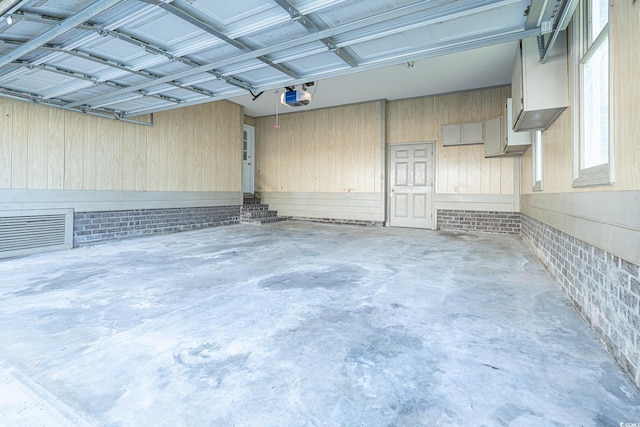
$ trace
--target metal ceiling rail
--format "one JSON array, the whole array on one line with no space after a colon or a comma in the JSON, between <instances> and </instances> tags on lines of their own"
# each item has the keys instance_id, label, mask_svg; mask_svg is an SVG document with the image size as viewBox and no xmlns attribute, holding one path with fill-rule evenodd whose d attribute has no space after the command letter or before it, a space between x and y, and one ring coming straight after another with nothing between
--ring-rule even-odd
<instances>
[{"instance_id":1,"label":"metal ceiling rail","mask_svg":"<svg viewBox=\"0 0 640 427\"><path fill-rule=\"evenodd\" d=\"M58 108L78 113L82 113L93 116L140 125L153 126L154 122L153 112L149 113L140 114L136 116L149 114L150 118L149 122L127 118L118 112L111 110L84 111L84 110L68 108L62 103L51 100L40 100L37 95L25 92L21 92L6 88L0 86L0 95L7 98L23 101L29 101L51 107Z\"/></svg>"},{"instance_id":2,"label":"metal ceiling rail","mask_svg":"<svg viewBox=\"0 0 640 427\"><path fill-rule=\"evenodd\" d=\"M132 36L126 34L119 30L110 30L90 23L86 23L75 28L95 32L101 35L108 35L119 40L126 42L145 49L147 52L163 56L169 60L173 60L184 64L191 67L197 67L203 65L185 57L176 56L163 49L159 48ZM163 77L147 72L139 72L132 68L101 58L96 57L91 54L79 55L75 55L92 61L102 63L125 72L119 76L110 76L111 79L121 77L128 73L136 74L151 79L155 79ZM29 14L13 14L17 19L29 22L34 22L52 25L57 22L65 20L63 18L59 18L41 16ZM213 93L200 89L187 86L182 86L178 83L174 82L168 82L165 84L193 91L202 95L208 95L213 96ZM63 89L43 95L43 98L52 98L57 97L78 89L79 88L75 87L66 91ZM73 54L74 50L67 50L63 48L47 48L46 50L69 54ZM106 81L104 77L100 78L96 77L90 82L93 83ZM212 79L217 79L221 78L219 74L211 71ZM36 65L43 62L47 58L44 58L31 65ZM9 77L10 75L0 76L0 80ZM250 83L242 82L248 87L250 87ZM45 47L41 47L36 50L45 50ZM120 88L126 88L123 84Z\"/></svg>"},{"instance_id":3,"label":"metal ceiling rail","mask_svg":"<svg viewBox=\"0 0 640 427\"><path fill-rule=\"evenodd\" d=\"M3 16L5 14L9 14L20 8L30 0L6 0L4 1L0 0L0 16Z\"/></svg>"},{"instance_id":4,"label":"metal ceiling rail","mask_svg":"<svg viewBox=\"0 0 640 427\"><path fill-rule=\"evenodd\" d=\"M163 75L156 74L142 70L137 70L122 64L97 56L94 54L85 53L76 49L70 50L65 50L65 49L46 44L36 50L62 53L89 61L93 62L124 71L128 73L151 79L155 79L163 77ZM214 97L216 95L212 92L192 85L181 84L176 82L168 82L167 85L171 85L178 89L182 89L206 96ZM4 39L6 40L0 40L0 43L19 45L25 43L20 41ZM214 75L212 79L216 78Z\"/></svg>"},{"instance_id":5,"label":"metal ceiling rail","mask_svg":"<svg viewBox=\"0 0 640 427\"><path fill-rule=\"evenodd\" d=\"M18 48L12 51L8 54L0 58L0 68L3 67L61 35L73 29L77 26L120 3L123 0L99 0L81 11L58 24L53 28L30 40Z\"/></svg>"},{"instance_id":6,"label":"metal ceiling rail","mask_svg":"<svg viewBox=\"0 0 640 427\"><path fill-rule=\"evenodd\" d=\"M473 49L485 47L497 44L505 43L539 35L540 32L538 28L527 30L520 28L480 38L475 37L449 44L444 44L423 49L417 56L413 52L387 59L365 63L361 63L358 68L359 71L367 71L377 69L381 67L401 64L410 60L420 60L463 51ZM340 70L328 72L322 72L310 75L296 81L277 82L272 84L261 86L254 88L259 91L264 91L281 88L285 85L293 85L302 84L311 80L317 80L343 76L353 72L349 68ZM139 109L127 114L133 116L150 113L157 110L151 109ZM208 101L204 100L196 100L184 103L179 107L184 107L201 104ZM229 97L242 95L236 91L232 93L220 94L221 98L227 95ZM179 106L169 106L165 110L177 108Z\"/></svg>"},{"instance_id":7,"label":"metal ceiling rail","mask_svg":"<svg viewBox=\"0 0 640 427\"><path fill-rule=\"evenodd\" d=\"M404 6L351 22L322 30L316 33L279 43L236 56L217 61L189 70L169 75L155 81L134 85L124 90L120 90L71 103L69 107L76 107L84 104L89 105L119 96L125 93L145 88L170 81L179 79L210 71L214 69L223 67L295 47L299 46L325 38L364 28L371 25L379 24L392 19L399 18L415 13L431 11L424 19L428 19L438 16L444 17L451 12L451 2L435 5L431 1L427 0L421 2ZM479 7L492 3L485 0L483 1L476 1L466 7Z\"/></svg>"},{"instance_id":8,"label":"metal ceiling rail","mask_svg":"<svg viewBox=\"0 0 640 427\"><path fill-rule=\"evenodd\" d=\"M86 53L77 49L69 50L46 45L38 49L60 52L86 60L114 68L131 74L150 79L157 79L165 76L140 69L135 69L129 66L100 57L92 53ZM212 96L216 96L213 92L191 85L183 84L174 81L165 83L176 88L187 90L201 95ZM212 79L216 78L214 75Z\"/></svg>"},{"instance_id":9,"label":"metal ceiling rail","mask_svg":"<svg viewBox=\"0 0 640 427\"><path fill-rule=\"evenodd\" d=\"M157 0L139 0L147 3L155 5L172 14L218 38L238 49L244 52L250 52L254 49L245 43L237 39L232 39L219 30L215 28L211 24L207 23L196 17L189 10L189 6L177 0L171 3L167 3ZM294 78L300 77L293 71L284 66L272 62L264 56L258 56L257 59L269 66L274 68L280 72Z\"/></svg>"},{"instance_id":10,"label":"metal ceiling rail","mask_svg":"<svg viewBox=\"0 0 640 427\"><path fill-rule=\"evenodd\" d=\"M184 56L174 55L166 50L153 45L140 39L139 37L134 37L125 33L120 30L112 30L88 22L74 27L80 30L91 31L102 36L108 35L114 38L141 48L150 53L165 57L169 61L175 61L191 67L199 67L203 65ZM53 25L65 20L66 18L42 16L42 15L20 13L12 15L17 19L29 22L43 23L49 25ZM242 88L245 90L251 90L250 84L234 77L225 75L214 70L208 71L212 76L212 79L220 79L231 85ZM43 95L43 98L53 98L68 93L63 90L57 90L59 91ZM135 73L135 70L129 67L114 67L127 72ZM166 85L174 85L181 88L180 83L174 82L167 82ZM57 51L63 53L72 52L63 48L58 48ZM10 75L0 76L0 80L12 76ZM196 90L193 91L203 94L204 90ZM162 77L160 76L153 76L154 80ZM289 72L289 76L298 76ZM47 59L45 58L38 60L41 62ZM285 68L280 66L276 66L276 68ZM75 87L71 90L76 90L79 88ZM113 76L109 78L117 78L117 76Z\"/></svg>"},{"instance_id":11,"label":"metal ceiling rail","mask_svg":"<svg viewBox=\"0 0 640 427\"><path fill-rule=\"evenodd\" d=\"M311 20L309 16L303 14L287 0L275 0L276 3L290 14L292 20L300 22L311 34L320 31L320 27ZM329 51L337 55L339 58L350 66L354 68L358 66L357 60L350 55L342 49L341 49L333 42L330 37L319 39L327 47Z\"/></svg>"},{"instance_id":12,"label":"metal ceiling rail","mask_svg":"<svg viewBox=\"0 0 640 427\"><path fill-rule=\"evenodd\" d=\"M472 9L462 8L454 12L449 12L445 17L437 16L429 19L419 18L415 18L409 22L405 22L400 26L364 36L357 36L337 43L338 46L342 47L374 40L383 37L397 34L427 26L438 24L475 14L501 8L515 3L519 3L520 0L501 0L492 3L477 7Z\"/></svg>"},{"instance_id":13,"label":"metal ceiling rail","mask_svg":"<svg viewBox=\"0 0 640 427\"><path fill-rule=\"evenodd\" d=\"M564 0L560 8L560 13L556 15L552 34L548 43L539 51L541 62L544 64L549 54L555 43L560 32L566 29L571 19L578 4L578 0Z\"/></svg>"},{"instance_id":14,"label":"metal ceiling rail","mask_svg":"<svg viewBox=\"0 0 640 427\"><path fill-rule=\"evenodd\" d=\"M79 73L72 70L65 69L61 67L42 63L35 66L28 63L16 62L18 63L11 63L23 67L42 70L71 77L77 79L86 81L90 83L90 85L101 85L121 89L128 87L127 85L107 80L100 81L95 76L91 76L83 73ZM183 100L166 95L147 93L139 91L134 92L145 97L154 97L154 98L179 104ZM42 99L54 98L52 97L48 97L42 96Z\"/></svg>"}]
</instances>

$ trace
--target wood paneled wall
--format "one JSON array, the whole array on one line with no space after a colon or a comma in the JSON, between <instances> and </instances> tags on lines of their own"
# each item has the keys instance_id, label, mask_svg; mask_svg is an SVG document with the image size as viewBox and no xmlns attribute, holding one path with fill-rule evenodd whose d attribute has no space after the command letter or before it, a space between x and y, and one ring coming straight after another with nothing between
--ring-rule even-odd
<instances>
[{"instance_id":1,"label":"wood paneled wall","mask_svg":"<svg viewBox=\"0 0 640 427\"><path fill-rule=\"evenodd\" d=\"M279 116L279 128L274 128L275 117L269 116L256 119L256 191L261 192L383 192L383 174L382 155L383 147L384 103L381 101L287 114Z\"/></svg>"},{"instance_id":2,"label":"wood paneled wall","mask_svg":"<svg viewBox=\"0 0 640 427\"><path fill-rule=\"evenodd\" d=\"M243 121L242 108L230 102L223 101L155 114L155 125L150 127L115 121L12 100L0 99L0 188L11 189L107 190L158 191L241 191L241 128Z\"/></svg>"},{"instance_id":3,"label":"wood paneled wall","mask_svg":"<svg viewBox=\"0 0 640 427\"><path fill-rule=\"evenodd\" d=\"M614 112L613 116L615 161L616 189L629 190L640 190L640 121L637 114L640 109L640 85L638 80L640 67L640 2L636 1L615 0L610 8L611 22L611 59L613 63L612 79L614 94Z\"/></svg>"},{"instance_id":4,"label":"wood paneled wall","mask_svg":"<svg viewBox=\"0 0 640 427\"><path fill-rule=\"evenodd\" d=\"M638 110L640 106L640 84L638 84L638 71L640 67L640 33L638 26L640 22L640 3L627 1L614 1L610 7L610 42L611 78L613 94L613 145L614 149L613 162L615 185L586 188L572 188L573 170L571 107L567 109L543 134L543 193L559 193L601 191L623 191L640 189L640 120L638 120ZM521 190L523 194L532 194L532 154L529 150L522 158L523 169ZM571 82L569 88L573 87Z\"/></svg>"},{"instance_id":5,"label":"wood paneled wall","mask_svg":"<svg viewBox=\"0 0 640 427\"><path fill-rule=\"evenodd\" d=\"M514 158L484 159L484 145L471 145L455 147L442 147L442 126L447 124L482 121L502 115L504 102L510 95L510 86L389 102L388 101L386 121L387 143L436 141L435 172L436 193L445 194L514 194Z\"/></svg>"}]
</instances>

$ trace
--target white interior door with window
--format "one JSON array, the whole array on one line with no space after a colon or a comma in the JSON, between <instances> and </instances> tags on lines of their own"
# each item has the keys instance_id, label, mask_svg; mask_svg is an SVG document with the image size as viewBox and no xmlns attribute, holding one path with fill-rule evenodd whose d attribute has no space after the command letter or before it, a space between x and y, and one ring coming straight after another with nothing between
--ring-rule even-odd
<instances>
[{"instance_id":1,"label":"white interior door with window","mask_svg":"<svg viewBox=\"0 0 640 427\"><path fill-rule=\"evenodd\" d=\"M245 125L243 127L242 156L242 189L243 193L254 194L254 168L255 164L254 160L255 150L255 129L253 126Z\"/></svg>"},{"instance_id":2,"label":"white interior door with window","mask_svg":"<svg viewBox=\"0 0 640 427\"><path fill-rule=\"evenodd\" d=\"M434 171L433 164L434 143L419 143L417 144L395 144L390 146L389 159L389 204L390 208L389 225L399 227L426 228L433 228L433 211L432 207Z\"/></svg>"}]
</instances>

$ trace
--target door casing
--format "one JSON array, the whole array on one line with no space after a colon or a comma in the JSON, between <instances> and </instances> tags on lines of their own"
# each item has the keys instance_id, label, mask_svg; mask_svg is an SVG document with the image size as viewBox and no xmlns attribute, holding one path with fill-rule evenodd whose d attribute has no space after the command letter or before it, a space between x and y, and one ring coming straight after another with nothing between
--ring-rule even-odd
<instances>
[{"instance_id":1,"label":"door casing","mask_svg":"<svg viewBox=\"0 0 640 427\"><path fill-rule=\"evenodd\" d=\"M247 125L243 125L242 152L242 189L243 193L253 194L255 187L255 129L253 126Z\"/></svg>"},{"instance_id":2,"label":"door casing","mask_svg":"<svg viewBox=\"0 0 640 427\"><path fill-rule=\"evenodd\" d=\"M431 229L435 229L436 225L434 208L435 204L435 149L436 145L434 141L429 142L409 143L399 143L389 144L387 152L387 172L387 219L386 226L410 227ZM428 154L426 161L427 179L426 192L421 194L427 195L427 218L418 225L398 225L398 221L394 219L394 205L396 202L394 188L396 178L395 173L396 173L393 152L401 148L417 149L423 148Z\"/></svg>"}]
</instances>

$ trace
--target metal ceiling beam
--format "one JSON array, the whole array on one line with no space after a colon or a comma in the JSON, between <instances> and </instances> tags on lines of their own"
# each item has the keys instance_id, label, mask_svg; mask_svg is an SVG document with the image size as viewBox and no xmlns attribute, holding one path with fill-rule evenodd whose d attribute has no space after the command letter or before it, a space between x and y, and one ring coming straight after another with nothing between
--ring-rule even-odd
<instances>
[{"instance_id":1,"label":"metal ceiling beam","mask_svg":"<svg viewBox=\"0 0 640 427\"><path fill-rule=\"evenodd\" d=\"M254 51L210 63L190 70L169 75L155 81L131 86L130 88L86 99L71 106L101 102L106 99L115 98L125 93L167 82L207 72L212 70L288 49L355 30L412 14L430 11L431 13L424 15L425 20L438 16L445 17L454 10L463 9L452 7L449 2L442 4L435 5L429 0L425 0L420 2L400 7L372 16L320 31L319 32L262 48ZM486 0L484 1L476 1L463 7L466 9L471 9L492 3Z\"/></svg>"},{"instance_id":2,"label":"metal ceiling beam","mask_svg":"<svg viewBox=\"0 0 640 427\"><path fill-rule=\"evenodd\" d=\"M77 49L69 50L51 45L47 44L37 49L43 51L61 53L113 68L118 69L127 73L150 79L157 79L165 76L156 74L143 70L137 70L123 64L100 57L92 53L86 53ZM214 97L216 93L191 85L183 84L176 82L167 82L166 84L174 87L178 89L182 89L206 96ZM19 45L25 43L17 40L6 40L0 40L0 43ZM217 78L212 75L211 79Z\"/></svg>"},{"instance_id":3,"label":"metal ceiling beam","mask_svg":"<svg viewBox=\"0 0 640 427\"><path fill-rule=\"evenodd\" d=\"M67 50L50 46L42 46L41 50L56 52L60 52L86 60L114 68L131 74L150 79L157 79L165 76L142 70L137 70L131 67L91 54L80 51L77 49L71 50ZM213 92L191 85L181 84L177 82L168 82L165 84L181 89L208 96L216 96ZM211 79L215 78L213 75Z\"/></svg>"},{"instance_id":4,"label":"metal ceiling beam","mask_svg":"<svg viewBox=\"0 0 640 427\"><path fill-rule=\"evenodd\" d=\"M121 2L123 0L98 0L90 6L71 16L60 23L53 28L32 39L0 59L0 68L1 68L38 48L59 36L73 29L77 26L107 10Z\"/></svg>"},{"instance_id":5,"label":"metal ceiling beam","mask_svg":"<svg viewBox=\"0 0 640 427\"><path fill-rule=\"evenodd\" d=\"M307 29L309 33L316 33L320 31L320 27L313 22L309 16L303 14L293 5L287 0L275 0L275 2L289 14L292 20L299 22ZM337 55L339 58L350 66L354 68L358 67L358 61L343 49L339 48L329 37L320 39L320 41L327 46L329 51Z\"/></svg>"},{"instance_id":6,"label":"metal ceiling beam","mask_svg":"<svg viewBox=\"0 0 640 427\"><path fill-rule=\"evenodd\" d=\"M524 38L533 37L539 34L539 29L523 30L519 28L503 32L491 34L481 38L472 38L451 43L434 46L424 49L418 54L411 53L384 60L361 63L358 68L359 71L368 71L387 66L402 64L410 60L420 60L490 46L519 40ZM256 90L265 91L281 88L287 85L293 85L302 84L311 80L327 79L352 74L352 69L346 68L340 70L313 74L294 81L283 81L256 87ZM231 98L242 94L237 91L220 94L218 99ZM131 116L150 113L156 111L152 109L141 109L130 112ZM180 105L184 107L201 104L209 101L205 100L195 100ZM173 106L166 109L178 108Z\"/></svg>"},{"instance_id":7,"label":"metal ceiling beam","mask_svg":"<svg viewBox=\"0 0 640 427\"><path fill-rule=\"evenodd\" d=\"M0 16L4 17L5 14L9 14L18 9L28 2L30 0L0 0Z\"/></svg>"},{"instance_id":8,"label":"metal ceiling beam","mask_svg":"<svg viewBox=\"0 0 640 427\"><path fill-rule=\"evenodd\" d=\"M102 110L98 109L85 111L66 107L63 101L57 100L47 100L39 99L37 95L25 92L17 91L8 88L0 87L0 97L2 97L24 101L30 101L39 104L45 105L50 107L63 109L69 111L120 121L141 125L152 126L154 123L153 113L144 113L150 115L150 121L148 122L132 119L123 116L121 112L106 109Z\"/></svg>"},{"instance_id":9,"label":"metal ceiling beam","mask_svg":"<svg viewBox=\"0 0 640 427\"><path fill-rule=\"evenodd\" d=\"M222 40L232 46L244 52L249 52L253 50L253 47L246 44L237 39L230 38L225 34L211 25L196 17L189 9L189 5L179 0L175 0L171 3L167 3L157 0L140 0L144 2L155 5L189 23ZM282 65L274 63L265 56L258 56L257 59L282 73L294 78L300 77L295 72Z\"/></svg>"},{"instance_id":10,"label":"metal ceiling beam","mask_svg":"<svg viewBox=\"0 0 640 427\"><path fill-rule=\"evenodd\" d=\"M525 25L525 29L532 29L540 26L543 19L547 4L549 0L532 0L530 5L527 11L527 19Z\"/></svg>"},{"instance_id":11,"label":"metal ceiling beam","mask_svg":"<svg viewBox=\"0 0 640 427\"><path fill-rule=\"evenodd\" d=\"M42 63L35 65L23 62L14 62L9 65L24 67L28 69L37 69L61 75L88 82L92 85L103 85L109 87L120 89L127 88L127 85L107 80L99 80L97 77L56 66L44 63ZM135 93L145 97L151 97L162 100L179 104L183 102L183 100L173 97L167 95L146 93L141 91L136 91ZM42 95L41 99L55 98L68 92L64 92L59 94L54 94L46 97Z\"/></svg>"},{"instance_id":12,"label":"metal ceiling beam","mask_svg":"<svg viewBox=\"0 0 640 427\"><path fill-rule=\"evenodd\" d=\"M442 16L430 17L428 20L421 17L416 17L410 20L403 22L401 26L362 36L356 36L346 40L341 41L336 45L341 46L347 46L361 43L397 34L427 26L434 25L449 21L492 10L501 8L515 3L519 3L521 0L501 0L474 8L470 9L463 9L457 12L450 13L443 17Z\"/></svg>"},{"instance_id":13,"label":"metal ceiling beam","mask_svg":"<svg viewBox=\"0 0 640 427\"><path fill-rule=\"evenodd\" d=\"M544 64L555 43L560 32L566 29L578 5L578 0L564 0L554 17L553 31L548 42L540 51L540 58L542 63Z\"/></svg>"},{"instance_id":14,"label":"metal ceiling beam","mask_svg":"<svg viewBox=\"0 0 640 427\"><path fill-rule=\"evenodd\" d=\"M203 65L186 57L174 55L164 49L160 48L135 37L126 34L118 30L111 30L89 23L84 23L76 27L76 29L94 32L102 36L107 35L130 44L134 45L143 49L149 53L163 56L170 61L175 61L191 67L198 67ZM16 20L21 20L29 22L34 22L52 25L62 22L64 18L47 17L38 15L19 13L21 14L14 14ZM241 87L246 90L251 90L251 85L239 79L223 75L213 70L208 72L212 75L212 79L221 79L226 81L230 84ZM150 73L142 73L138 72L132 68L103 59L99 62L101 62L118 69L150 78L155 79L164 77ZM186 89L202 94L208 93L211 96L215 96L213 93L173 81L165 83L168 85ZM48 50L63 53L69 53L74 51L61 48L49 48L41 47L37 50ZM57 92L49 97L54 97L62 95L69 92ZM94 60L96 59L90 55L85 55L85 59ZM35 62L39 63L47 58ZM8 40L3 42L10 43Z\"/></svg>"}]
</instances>

